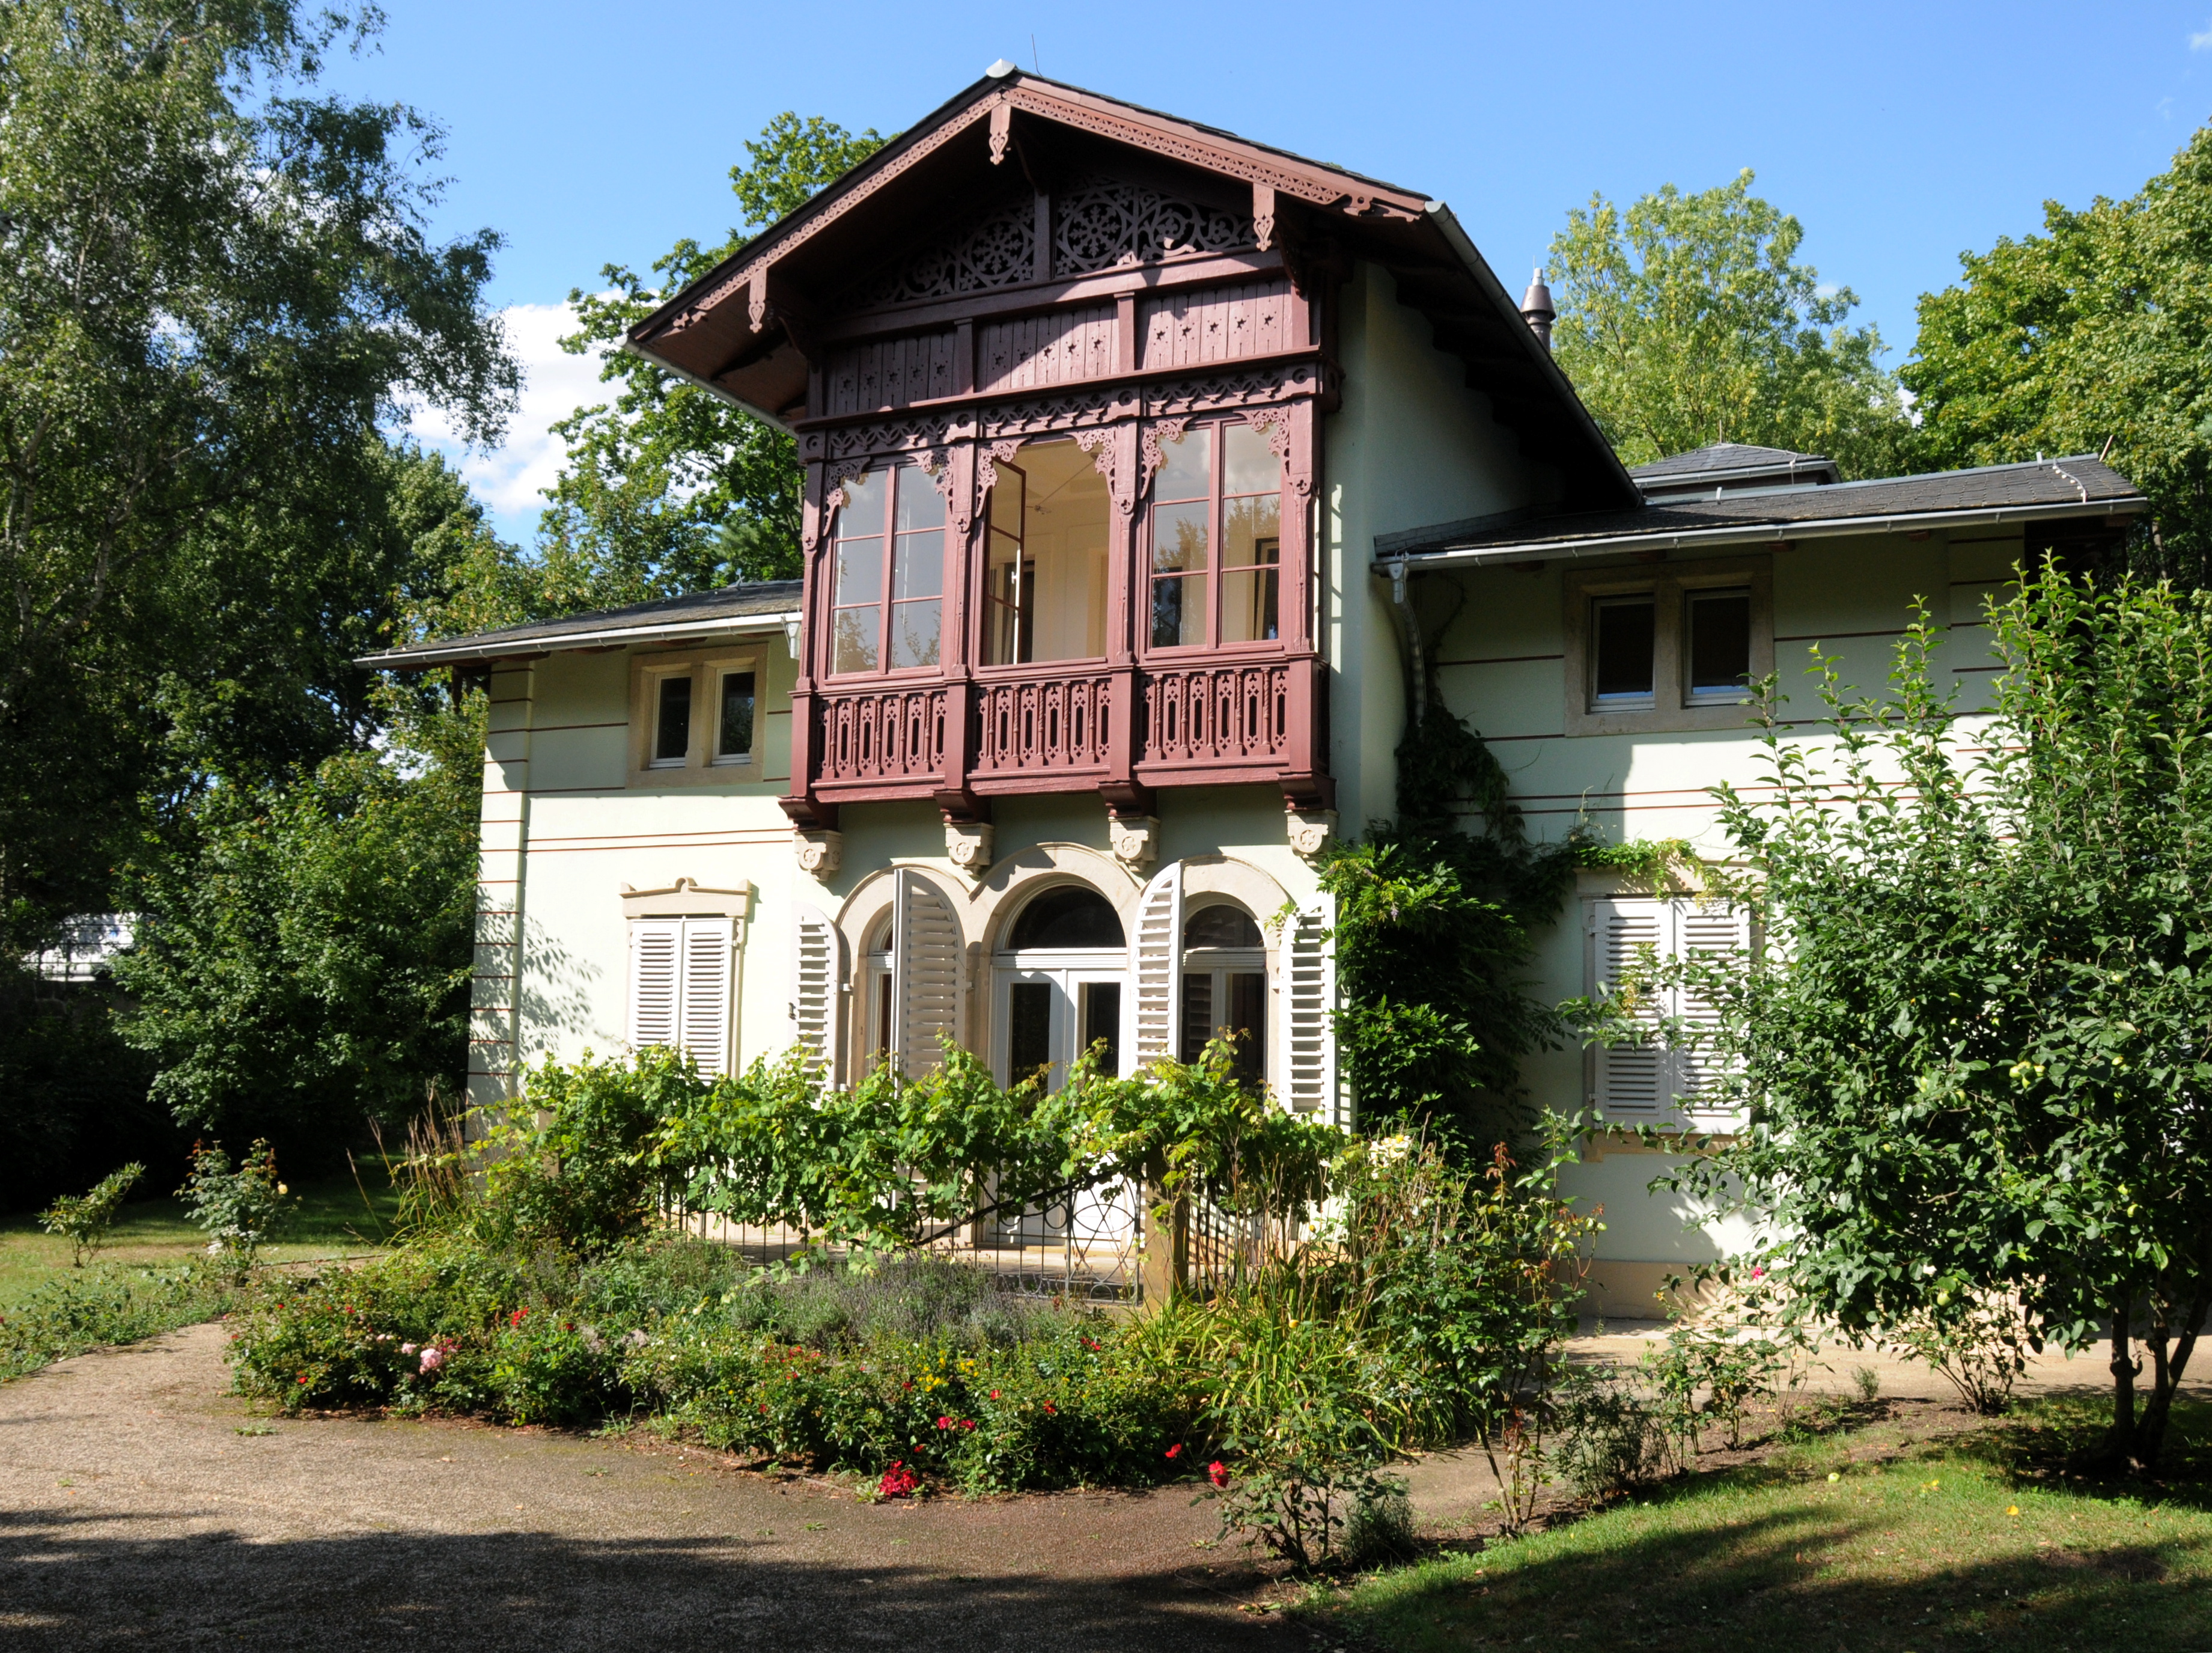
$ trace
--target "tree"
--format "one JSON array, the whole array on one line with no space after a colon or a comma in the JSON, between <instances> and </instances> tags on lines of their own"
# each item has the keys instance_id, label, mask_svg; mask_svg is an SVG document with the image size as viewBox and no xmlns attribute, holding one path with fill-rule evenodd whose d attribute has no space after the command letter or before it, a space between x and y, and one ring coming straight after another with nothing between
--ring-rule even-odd
<instances>
[{"instance_id":1,"label":"tree","mask_svg":"<svg viewBox=\"0 0 2212 1653\"><path fill-rule=\"evenodd\" d=\"M1553 340L1556 358L1626 463L1633 466L1723 441L1776 446L1830 455L1849 478L1892 474L1904 468L1911 431L1893 377L1877 364L1884 348L1876 329L1843 325L1858 301L1848 288L1824 290L1814 266L1792 261L1804 233L1797 220L1749 192L1754 174L1747 168L1731 184L1686 196L1671 184L1622 210L1597 194L1551 243L1558 316Z\"/></svg>"},{"instance_id":2,"label":"tree","mask_svg":"<svg viewBox=\"0 0 2212 1653\"><path fill-rule=\"evenodd\" d=\"M210 780L153 820L126 867L125 893L143 918L136 945L115 967L138 1009L121 1022L124 1036L159 1062L154 1092L188 1125L236 1139L266 1135L292 1156L319 1156L365 1118L395 1123L421 1105L433 1085L454 1093L465 1075L466 988L473 956L477 808L484 714L480 692L453 699L448 672L392 676L374 685L363 716L378 739L287 768L209 762ZM508 623L527 608L532 571L490 533L465 485L439 456L410 447L380 448L371 467L383 485L380 511L352 525L362 562L392 583L380 602L377 643L404 643ZM175 738L198 741L198 725L185 723Z\"/></svg>"},{"instance_id":3,"label":"tree","mask_svg":"<svg viewBox=\"0 0 2212 1653\"><path fill-rule=\"evenodd\" d=\"M0 11L0 947L18 953L44 939L61 916L112 904L114 867L140 827L143 797L161 808L193 796L216 763L264 772L318 759L365 735L365 679L345 662L374 637L376 605L393 587L356 528L380 510L385 458L378 426L410 397L446 407L471 436L489 439L511 400L515 372L480 298L497 238L488 232L438 247L422 228L437 189L421 173L440 133L413 110L310 95L324 52L368 34L375 16L301 18L289 0L17 0Z\"/></svg>"},{"instance_id":4,"label":"tree","mask_svg":"<svg viewBox=\"0 0 2212 1653\"><path fill-rule=\"evenodd\" d=\"M684 238L652 265L657 285L619 265L603 267L605 292L571 291L579 329L561 342L570 353L600 355L602 382L622 387L612 402L580 410L554 428L568 445L568 459L542 520L542 559L549 602L581 607L704 590L737 581L798 576L802 473L788 435L620 347L630 327L740 248L759 229L784 217L889 142L870 128L855 136L831 121L784 113L745 145L750 161L729 174L744 222L711 249Z\"/></svg>"},{"instance_id":5,"label":"tree","mask_svg":"<svg viewBox=\"0 0 2212 1653\"><path fill-rule=\"evenodd\" d=\"M1711 877L1715 898L1747 905L1765 940L1756 960L1692 960L1670 971L1720 1008L1712 1054L1731 1064L1746 1122L1674 1179L1674 1186L1757 1217L1764 1239L1747 1260L1779 1277L1800 1314L1863 1336L1917 1323L1963 1333L1994 1303L2018 1315L2030 1336L2077 1348L2109 1335L2115 1385L2112 1455L2155 1466L2173 1397L2212 1300L2212 597L2141 584L2104 589L2049 571L1991 615L2003 668L1992 715L1962 727L1936 684L1937 635L1917 626L1899 646L1891 698L1855 698L1824 668L1832 746L1808 744L1769 721L1765 750L1771 794L1719 790L1723 822L1747 874ZM2137 1408L2134 1384L2147 1360L2149 1391Z\"/></svg>"},{"instance_id":6,"label":"tree","mask_svg":"<svg viewBox=\"0 0 2212 1653\"><path fill-rule=\"evenodd\" d=\"M1928 453L1944 466L1984 465L2084 453L2103 455L2146 491L2154 507L2121 565L2197 587L2212 583L2212 381L2204 366L2212 357L2212 126L2197 131L2166 171L2123 202L2099 198L2084 211L2046 203L2044 235L2000 240L1987 253L1962 253L1963 281L1920 300L1917 354L1900 375L1915 395Z\"/></svg>"}]
</instances>

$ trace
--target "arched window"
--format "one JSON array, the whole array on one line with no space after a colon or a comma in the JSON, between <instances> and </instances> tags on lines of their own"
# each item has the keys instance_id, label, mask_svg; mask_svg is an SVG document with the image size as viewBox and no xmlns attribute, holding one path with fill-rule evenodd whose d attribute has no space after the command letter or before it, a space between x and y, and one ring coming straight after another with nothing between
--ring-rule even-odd
<instances>
[{"instance_id":1,"label":"arched window","mask_svg":"<svg viewBox=\"0 0 2212 1653\"><path fill-rule=\"evenodd\" d=\"M1103 895L1080 886L1049 889L1031 900L1019 912L1012 929L1012 950L1018 952L1038 950L1060 951L1073 948L1125 948L1126 939L1118 914Z\"/></svg>"},{"instance_id":2,"label":"arched window","mask_svg":"<svg viewBox=\"0 0 2212 1653\"><path fill-rule=\"evenodd\" d=\"M1236 1069L1242 1080L1255 1088L1264 1083L1267 1050L1267 982L1264 939L1254 918L1239 906L1218 900L1190 912L1184 923L1179 1053L1184 1062L1196 1062L1209 1040L1224 1032L1236 1037Z\"/></svg>"}]
</instances>

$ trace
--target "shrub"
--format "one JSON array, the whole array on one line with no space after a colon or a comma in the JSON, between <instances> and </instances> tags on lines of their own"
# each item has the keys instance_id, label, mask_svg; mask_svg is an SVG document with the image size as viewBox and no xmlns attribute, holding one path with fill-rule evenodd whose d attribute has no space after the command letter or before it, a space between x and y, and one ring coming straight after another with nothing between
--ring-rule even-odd
<instances>
[{"instance_id":1,"label":"shrub","mask_svg":"<svg viewBox=\"0 0 2212 1653\"><path fill-rule=\"evenodd\" d=\"M1581 1501L1597 1504L1624 1492L1642 1479L1660 1454L1659 1425L1650 1404L1627 1375L1612 1369L1575 1368L1565 1374L1553 1398L1553 1418L1547 1467Z\"/></svg>"},{"instance_id":2,"label":"shrub","mask_svg":"<svg viewBox=\"0 0 2212 1653\"><path fill-rule=\"evenodd\" d=\"M103 1245L127 1192L146 1174L143 1162L132 1162L107 1175L84 1195L59 1197L39 1217L40 1223L48 1232L68 1239L71 1244L73 1266L82 1266L88 1254L94 1254Z\"/></svg>"},{"instance_id":3,"label":"shrub","mask_svg":"<svg viewBox=\"0 0 2212 1653\"><path fill-rule=\"evenodd\" d=\"M275 1159L265 1141L258 1140L235 1168L220 1144L194 1144L187 1180L179 1192L192 1222L210 1235L210 1253L222 1255L241 1273L255 1261L259 1247L280 1236L297 1218L299 1205L276 1173Z\"/></svg>"},{"instance_id":4,"label":"shrub","mask_svg":"<svg viewBox=\"0 0 2212 1653\"><path fill-rule=\"evenodd\" d=\"M1982 1416L1999 1416L2009 1408L2013 1386L2024 1369L2035 1335L2014 1296L1990 1292L1943 1293L1891 1331L1889 1340L1944 1375L1970 1410Z\"/></svg>"}]
</instances>

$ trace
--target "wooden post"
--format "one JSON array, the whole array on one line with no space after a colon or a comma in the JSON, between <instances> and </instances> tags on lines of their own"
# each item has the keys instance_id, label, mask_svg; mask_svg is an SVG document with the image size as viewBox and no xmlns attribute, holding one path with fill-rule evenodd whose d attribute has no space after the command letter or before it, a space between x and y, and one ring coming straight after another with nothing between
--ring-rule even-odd
<instances>
[{"instance_id":1,"label":"wooden post","mask_svg":"<svg viewBox=\"0 0 2212 1653\"><path fill-rule=\"evenodd\" d=\"M1156 1185L1146 1185L1145 1232L1140 1278L1144 1302L1148 1308L1159 1308L1188 1290L1189 1256L1189 1208L1187 1198L1162 1199Z\"/></svg>"}]
</instances>

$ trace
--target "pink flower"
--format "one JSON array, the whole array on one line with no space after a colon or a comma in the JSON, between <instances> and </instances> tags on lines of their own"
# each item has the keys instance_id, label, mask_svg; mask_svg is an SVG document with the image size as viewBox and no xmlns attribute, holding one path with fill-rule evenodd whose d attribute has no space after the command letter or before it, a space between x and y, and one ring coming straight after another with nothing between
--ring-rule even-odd
<instances>
[{"instance_id":1,"label":"pink flower","mask_svg":"<svg viewBox=\"0 0 2212 1653\"><path fill-rule=\"evenodd\" d=\"M1230 1479L1229 1473L1220 1461L1215 1461L1207 1465L1206 1474L1212 1485L1217 1488L1225 1488Z\"/></svg>"},{"instance_id":2,"label":"pink flower","mask_svg":"<svg viewBox=\"0 0 2212 1653\"><path fill-rule=\"evenodd\" d=\"M441 1368L445 1359L445 1351L437 1345L422 1349L420 1356L419 1370L425 1375Z\"/></svg>"},{"instance_id":3,"label":"pink flower","mask_svg":"<svg viewBox=\"0 0 2212 1653\"><path fill-rule=\"evenodd\" d=\"M418 1345L412 1342L404 1342L400 1346L400 1352L404 1355L412 1355L416 1352Z\"/></svg>"},{"instance_id":4,"label":"pink flower","mask_svg":"<svg viewBox=\"0 0 2212 1653\"><path fill-rule=\"evenodd\" d=\"M1767 1272L1762 1265L1755 1265L1750 1273L1750 1278L1754 1280L1761 1279L1765 1278Z\"/></svg>"}]
</instances>

